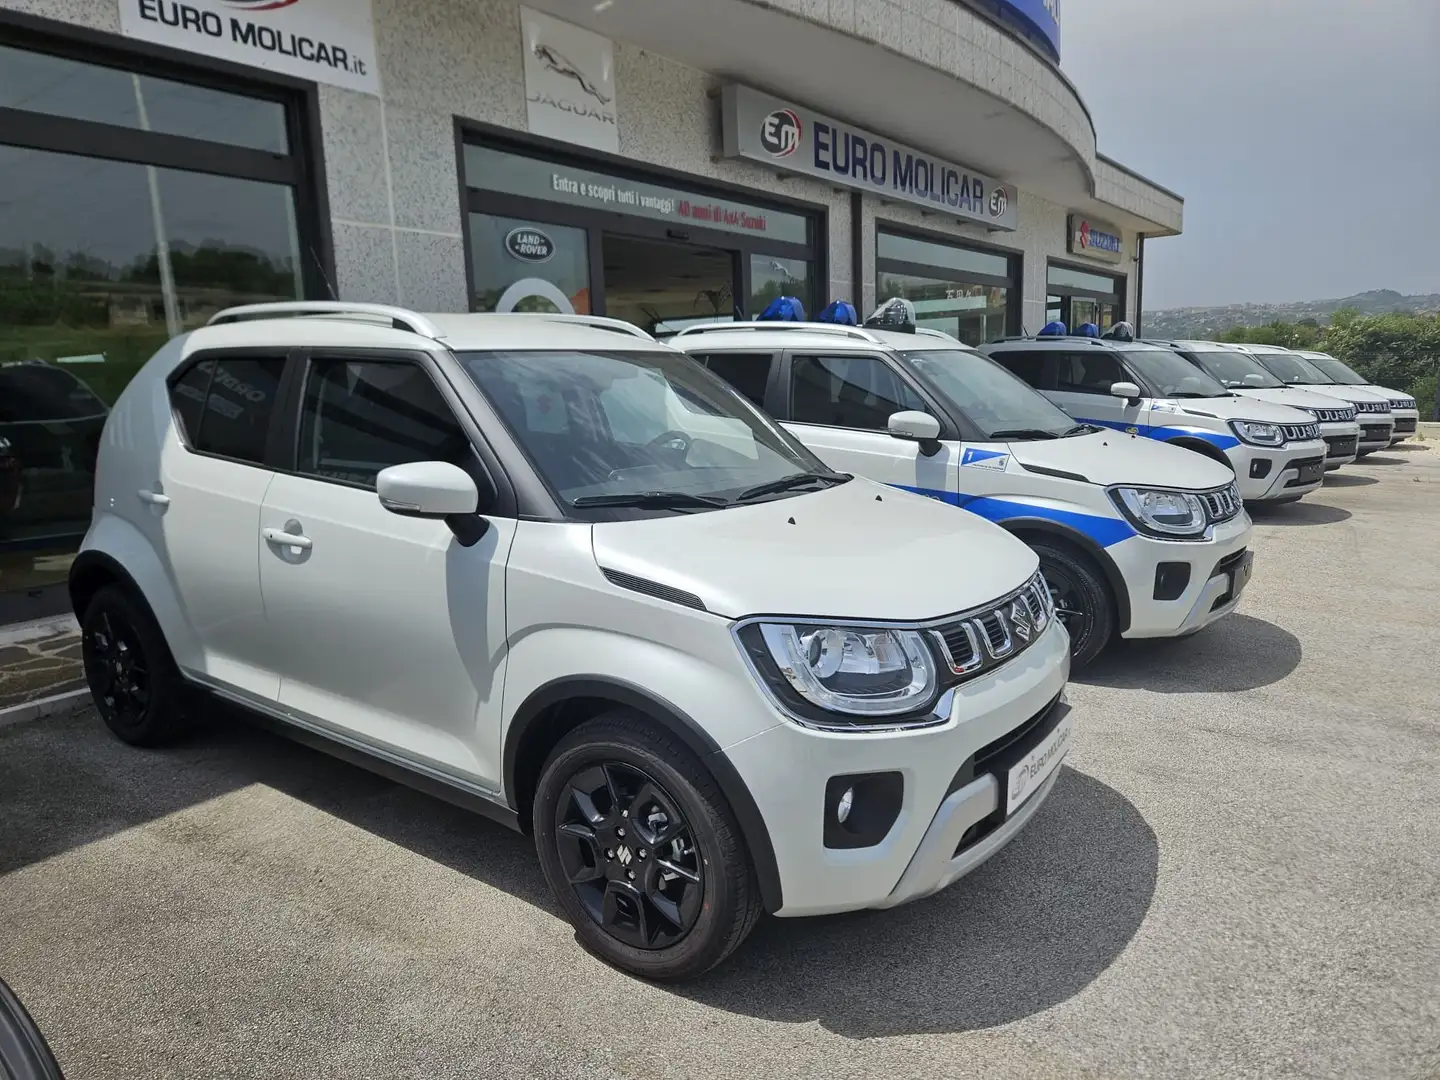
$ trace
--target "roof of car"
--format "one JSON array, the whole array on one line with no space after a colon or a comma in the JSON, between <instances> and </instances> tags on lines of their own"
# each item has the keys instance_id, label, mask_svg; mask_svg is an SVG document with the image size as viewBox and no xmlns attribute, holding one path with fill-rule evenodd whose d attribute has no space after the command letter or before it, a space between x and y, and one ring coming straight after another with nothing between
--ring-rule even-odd
<instances>
[{"instance_id":1,"label":"roof of car","mask_svg":"<svg viewBox=\"0 0 1440 1080\"><path fill-rule=\"evenodd\" d=\"M1151 344L1176 348L1188 351L1211 351L1240 352L1244 351L1240 346L1230 343L1196 339L1142 339Z\"/></svg>"},{"instance_id":2,"label":"roof of car","mask_svg":"<svg viewBox=\"0 0 1440 1080\"><path fill-rule=\"evenodd\" d=\"M1152 351L1161 346L1157 342L1142 340L1126 340L1092 337L1080 335L1048 335L1043 337L1008 338L987 344L984 349L1000 348L1011 349L1018 348L1073 349L1078 346L1103 347L1114 349L1118 351Z\"/></svg>"},{"instance_id":3,"label":"roof of car","mask_svg":"<svg viewBox=\"0 0 1440 1080\"><path fill-rule=\"evenodd\" d=\"M1294 354L1294 350L1282 347L1264 344L1244 343L1237 343L1240 349L1254 353L1271 354Z\"/></svg>"},{"instance_id":4,"label":"roof of car","mask_svg":"<svg viewBox=\"0 0 1440 1080\"><path fill-rule=\"evenodd\" d=\"M975 351L972 347L938 331L922 328L913 333L829 323L795 322L718 322L689 327L668 340L669 344L687 351L702 351L799 348L850 351L873 351L877 346L898 351L951 350Z\"/></svg>"}]
</instances>

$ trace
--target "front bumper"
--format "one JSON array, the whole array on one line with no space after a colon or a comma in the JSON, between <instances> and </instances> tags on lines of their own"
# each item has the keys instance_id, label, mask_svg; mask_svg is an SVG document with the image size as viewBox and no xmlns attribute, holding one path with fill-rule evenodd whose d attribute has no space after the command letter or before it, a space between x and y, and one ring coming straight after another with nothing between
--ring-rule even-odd
<instances>
[{"instance_id":1,"label":"front bumper","mask_svg":"<svg viewBox=\"0 0 1440 1080\"><path fill-rule=\"evenodd\" d=\"M1392 415L1381 416L1373 414L1363 414L1359 417L1360 431L1359 454L1365 454L1387 448L1391 443L1395 429L1395 421Z\"/></svg>"},{"instance_id":2,"label":"front bumper","mask_svg":"<svg viewBox=\"0 0 1440 1080\"><path fill-rule=\"evenodd\" d=\"M1251 523L1247 513L1215 527L1211 540L1189 542L1161 540L1138 535L1107 548L1129 588L1131 621L1122 638L1178 637L1193 633L1234 610L1249 580ZM1179 564L1189 564L1188 584L1171 599L1156 599L1157 595L1173 595L1175 589L1162 589L1162 583L1175 581L1173 568L1162 574L1162 569Z\"/></svg>"},{"instance_id":3,"label":"front bumper","mask_svg":"<svg viewBox=\"0 0 1440 1080\"><path fill-rule=\"evenodd\" d=\"M1322 483L1328 447L1323 438L1309 441L1289 443L1282 447L1268 448L1240 444L1227 451L1242 497L1247 503L1277 500L1293 500L1319 488Z\"/></svg>"},{"instance_id":4,"label":"front bumper","mask_svg":"<svg viewBox=\"0 0 1440 1080\"><path fill-rule=\"evenodd\" d=\"M1395 424L1391 439L1391 445L1398 443L1415 434L1418 429L1419 411L1415 410L1396 410L1392 412Z\"/></svg>"},{"instance_id":5,"label":"front bumper","mask_svg":"<svg viewBox=\"0 0 1440 1080\"><path fill-rule=\"evenodd\" d=\"M1358 422L1348 422L1326 423L1320 425L1321 435L1326 445L1325 466L1327 470L1332 470L1353 462L1357 456L1360 430Z\"/></svg>"},{"instance_id":6,"label":"front bumper","mask_svg":"<svg viewBox=\"0 0 1440 1080\"><path fill-rule=\"evenodd\" d=\"M955 689L949 721L941 727L908 732L840 733L811 730L787 721L724 750L749 790L770 831L783 891L782 916L805 916L892 906L937 891L977 866L1018 833L1050 791L1058 769L1008 817L957 853L955 849L966 830L1005 813L1005 763L1039 739L1068 679L1070 640L1056 619L1036 643L1010 663ZM903 786L899 814L878 844L856 848L828 848L824 840L827 783L834 777L898 772ZM1021 741L984 763L972 778L966 772L987 751L1027 724L1032 726Z\"/></svg>"}]
</instances>

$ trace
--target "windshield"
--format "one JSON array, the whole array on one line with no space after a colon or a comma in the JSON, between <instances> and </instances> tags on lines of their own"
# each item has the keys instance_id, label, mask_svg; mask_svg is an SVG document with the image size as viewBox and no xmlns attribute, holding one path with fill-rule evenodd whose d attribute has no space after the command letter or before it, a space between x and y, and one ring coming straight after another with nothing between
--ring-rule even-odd
<instances>
[{"instance_id":1,"label":"windshield","mask_svg":"<svg viewBox=\"0 0 1440 1080\"><path fill-rule=\"evenodd\" d=\"M1047 433L1058 437L1077 429L1076 421L1023 381L985 356L964 349L907 352L902 354L917 372L927 379L984 433L985 438L996 438L998 432L1038 432L1041 439ZM1022 439L1024 435L999 437Z\"/></svg>"},{"instance_id":2,"label":"windshield","mask_svg":"<svg viewBox=\"0 0 1440 1080\"><path fill-rule=\"evenodd\" d=\"M1171 351L1157 350L1128 350L1123 353L1124 360L1135 369L1156 389L1158 398L1220 397L1229 395L1226 388L1186 359Z\"/></svg>"},{"instance_id":3,"label":"windshield","mask_svg":"<svg viewBox=\"0 0 1440 1080\"><path fill-rule=\"evenodd\" d=\"M1225 350L1198 350L1187 354L1208 374L1227 388L1280 388L1285 385L1248 354Z\"/></svg>"},{"instance_id":4,"label":"windshield","mask_svg":"<svg viewBox=\"0 0 1440 1080\"><path fill-rule=\"evenodd\" d=\"M1336 382L1314 365L1299 356L1282 353L1259 353L1257 358L1271 373L1284 382L1291 385L1330 384Z\"/></svg>"},{"instance_id":5,"label":"windshield","mask_svg":"<svg viewBox=\"0 0 1440 1080\"><path fill-rule=\"evenodd\" d=\"M1331 358L1313 358L1305 358L1309 363L1320 370L1337 384L1348 385L1368 385L1368 380L1360 375L1341 361Z\"/></svg>"},{"instance_id":6,"label":"windshield","mask_svg":"<svg viewBox=\"0 0 1440 1080\"><path fill-rule=\"evenodd\" d=\"M782 498L812 477L818 481L834 476L817 459L727 385L685 356L669 351L563 351L469 352L457 354L468 374L495 407L552 492L569 507L600 506L630 496L645 496L628 504L658 511L687 512L726 505L757 487L787 480L778 491L764 493Z\"/></svg>"}]
</instances>

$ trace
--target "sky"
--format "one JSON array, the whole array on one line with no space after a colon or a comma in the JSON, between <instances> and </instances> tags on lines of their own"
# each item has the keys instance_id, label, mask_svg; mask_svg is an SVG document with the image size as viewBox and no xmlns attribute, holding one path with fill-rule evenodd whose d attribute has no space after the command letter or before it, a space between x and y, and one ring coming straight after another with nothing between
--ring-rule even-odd
<instances>
[{"instance_id":1,"label":"sky","mask_svg":"<svg viewBox=\"0 0 1440 1080\"><path fill-rule=\"evenodd\" d=\"M1061 68L1078 88L1094 117L1099 151L1185 198L1184 235L1146 243L1145 309L1335 298L1384 287L1404 293L1440 293L1440 0L1064 0Z\"/></svg>"}]
</instances>

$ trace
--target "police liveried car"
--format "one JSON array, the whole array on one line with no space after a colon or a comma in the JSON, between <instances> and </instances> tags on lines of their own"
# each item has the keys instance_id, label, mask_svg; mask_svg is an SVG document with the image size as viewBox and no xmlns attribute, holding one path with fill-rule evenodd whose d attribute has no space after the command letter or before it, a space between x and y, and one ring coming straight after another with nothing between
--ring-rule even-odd
<instances>
[{"instance_id":1,"label":"police liveried car","mask_svg":"<svg viewBox=\"0 0 1440 1080\"><path fill-rule=\"evenodd\" d=\"M1247 343L1239 345L1285 385L1348 401L1356 408L1359 427L1358 457L1362 457L1389 447L1394 437L1396 422L1392 409L1391 392L1341 383L1299 353L1282 347Z\"/></svg>"},{"instance_id":2,"label":"police liveried car","mask_svg":"<svg viewBox=\"0 0 1440 1080\"><path fill-rule=\"evenodd\" d=\"M1414 435L1418 429L1419 413L1417 400L1406 392L1374 384L1343 362L1327 353L1313 351L1299 350L1297 354L1340 386L1352 387L1388 399L1394 424L1390 445L1395 445Z\"/></svg>"},{"instance_id":3,"label":"police liveried car","mask_svg":"<svg viewBox=\"0 0 1440 1080\"><path fill-rule=\"evenodd\" d=\"M687 327L668 342L693 356L781 423L830 466L959 506L1001 525L1034 548L1070 637L1077 666L1093 659L1115 635L1127 638L1172 637L1195 632L1234 609L1251 575L1250 523L1230 468L1217 461L1073 419L983 354L936 330L915 327L913 309L903 303L861 326L799 321L720 323ZM925 567L906 567L904 573L925 574Z\"/></svg>"},{"instance_id":4,"label":"police liveried car","mask_svg":"<svg viewBox=\"0 0 1440 1080\"><path fill-rule=\"evenodd\" d=\"M982 351L1043 394L1075 419L1195 451L1231 468L1246 503L1282 503L1296 500L1323 484L1327 448L1313 416L1298 409L1237 396L1177 352L1125 336L1105 337L1043 335L1033 338L1009 339L985 345Z\"/></svg>"}]
</instances>

